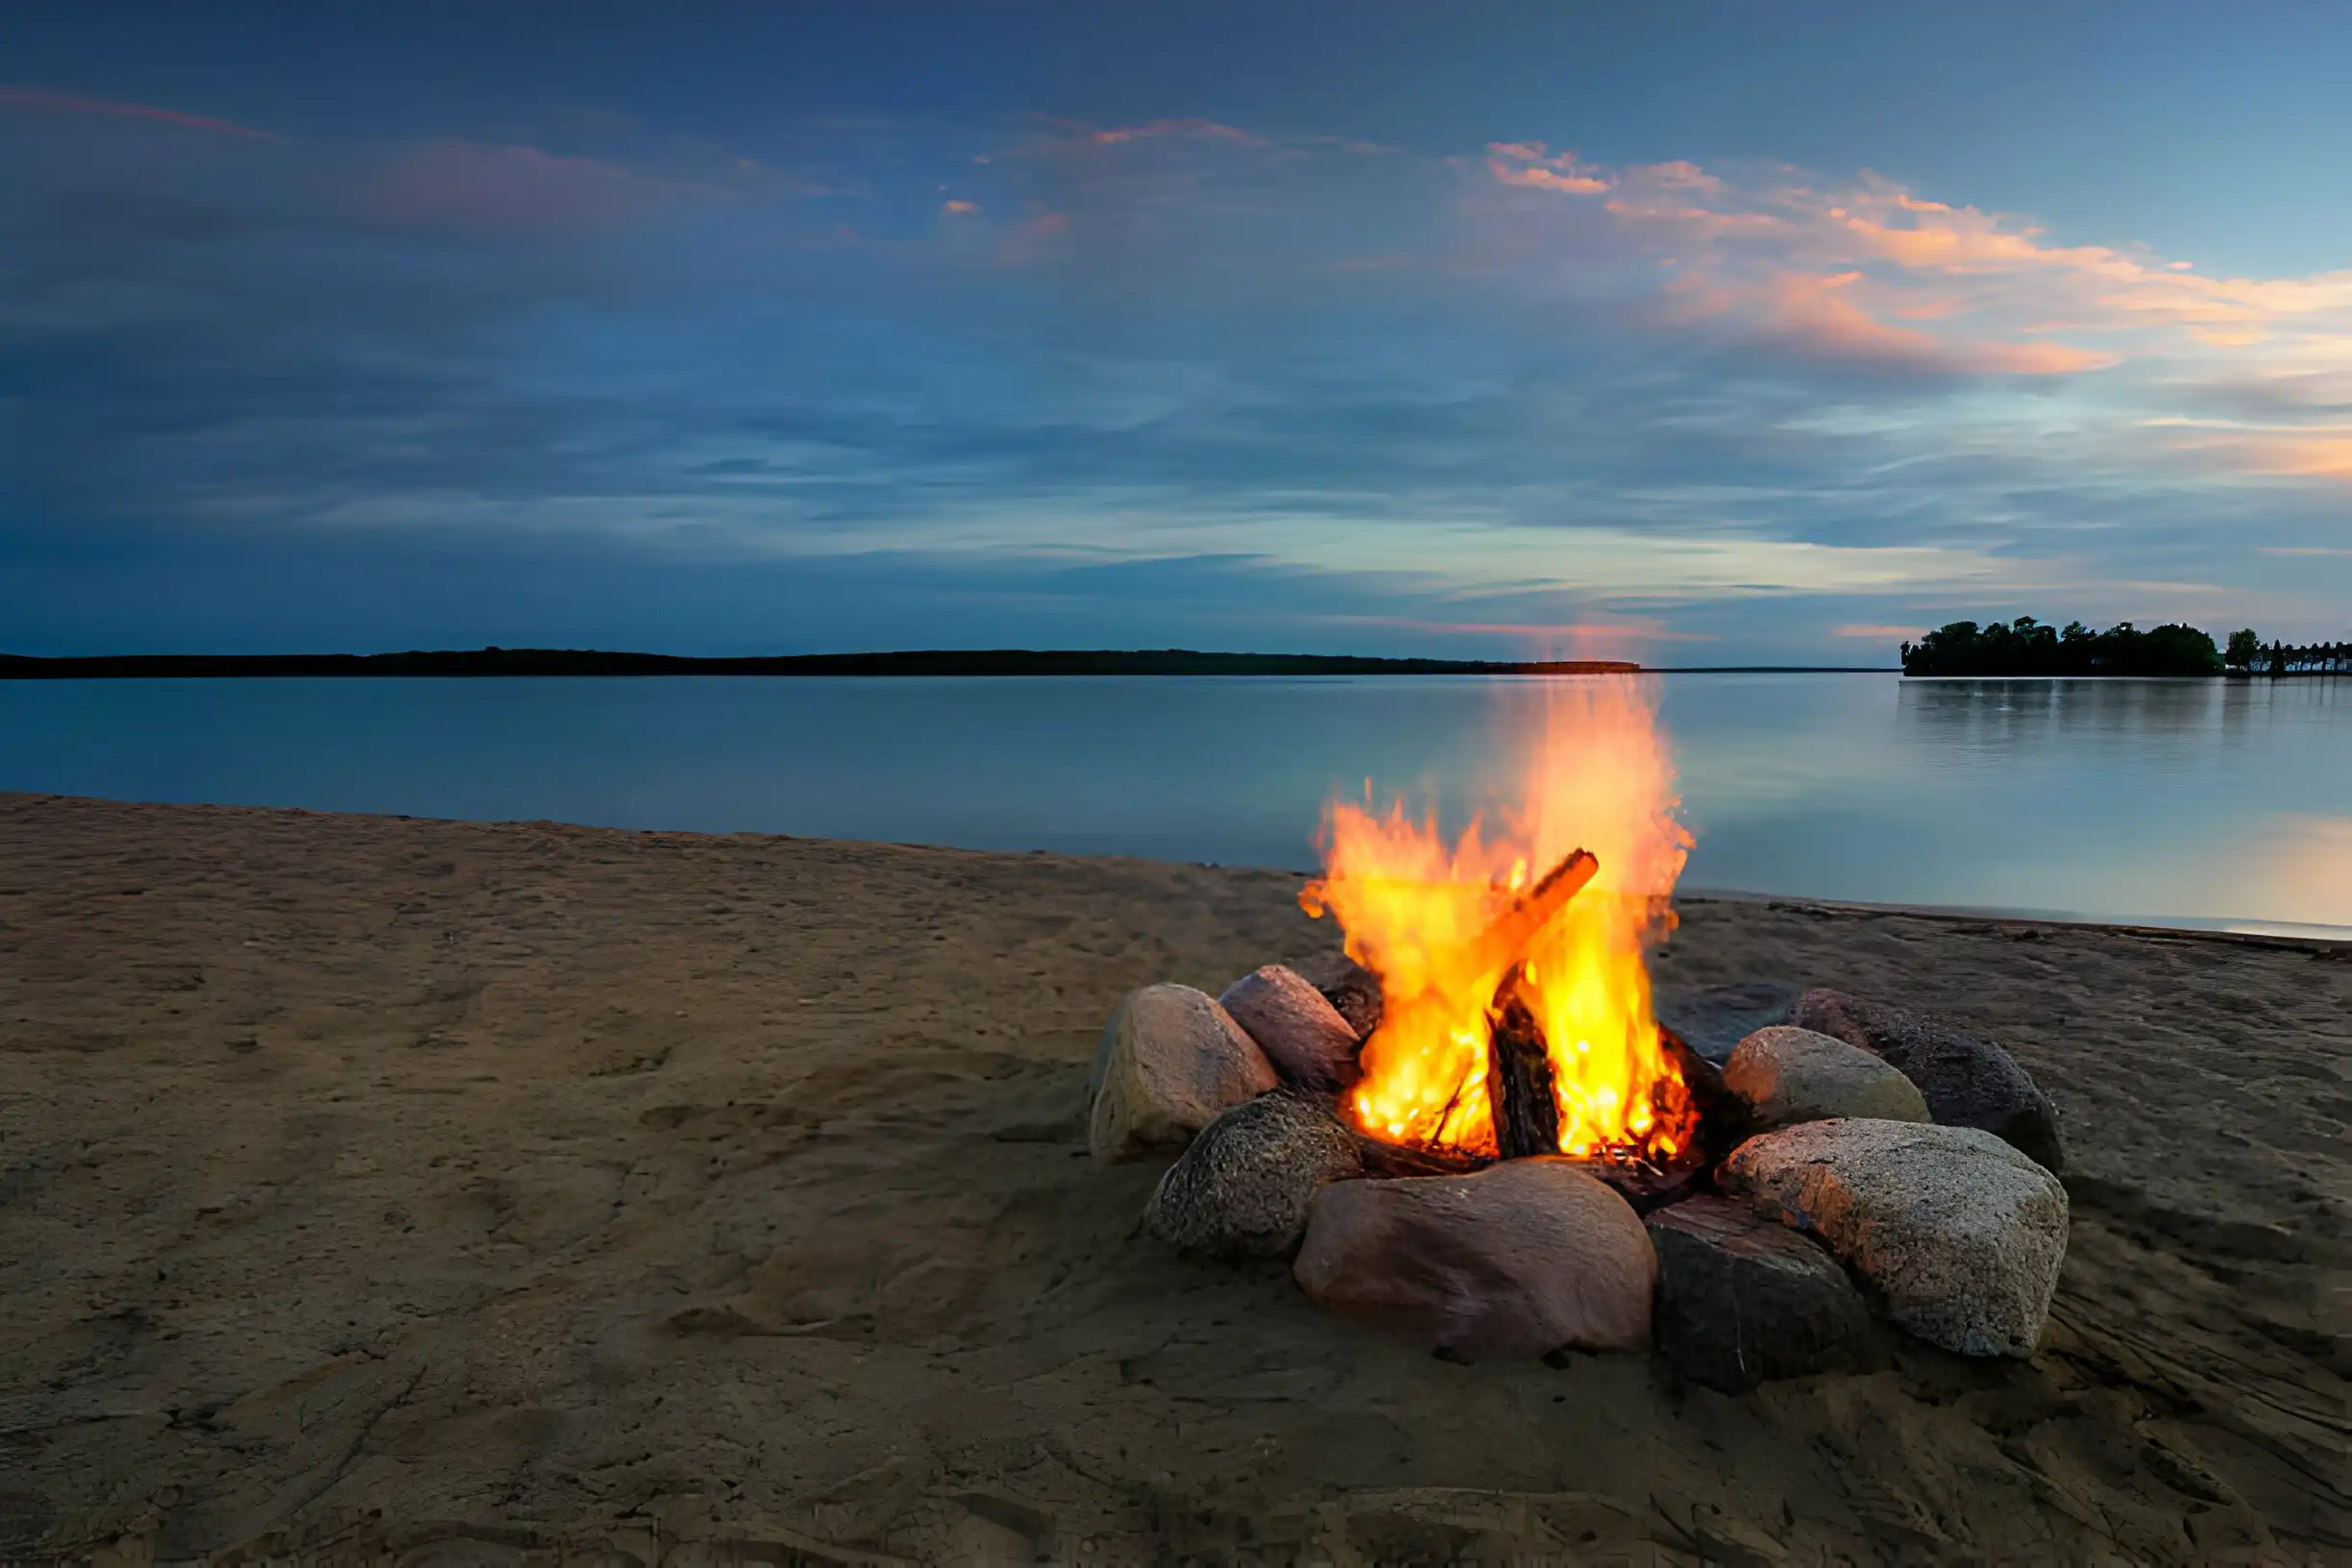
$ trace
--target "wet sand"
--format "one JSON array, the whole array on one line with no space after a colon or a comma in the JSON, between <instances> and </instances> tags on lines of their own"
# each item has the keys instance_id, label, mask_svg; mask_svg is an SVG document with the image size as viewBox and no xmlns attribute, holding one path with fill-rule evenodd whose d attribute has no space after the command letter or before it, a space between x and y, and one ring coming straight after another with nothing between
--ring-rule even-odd
<instances>
[{"instance_id":1,"label":"wet sand","mask_svg":"<svg viewBox=\"0 0 2352 1568\"><path fill-rule=\"evenodd\" d=\"M1912 1346L1885 1372L1779 1383L1737 1399L1681 1386L1646 1357L1573 1357L1569 1365L1450 1365L1324 1316L1277 1265L1214 1267L1170 1255L1136 1232L1155 1165L1103 1168L1083 1154L1084 1069L1102 1019L1127 987L1169 977L1215 990L1256 963L1332 945L1286 873L791 840L446 822L0 796L0 1556L457 1553L440 1561L916 1562L1248 1560L2330 1562L2352 1560L2344 1344L2352 948L1738 901L1688 900L1658 976L1700 984L1763 974L1913 1001L2003 1039L2061 1106L2072 1153L2073 1238L2046 1340L2031 1363L1979 1364Z\"/></svg>"}]
</instances>

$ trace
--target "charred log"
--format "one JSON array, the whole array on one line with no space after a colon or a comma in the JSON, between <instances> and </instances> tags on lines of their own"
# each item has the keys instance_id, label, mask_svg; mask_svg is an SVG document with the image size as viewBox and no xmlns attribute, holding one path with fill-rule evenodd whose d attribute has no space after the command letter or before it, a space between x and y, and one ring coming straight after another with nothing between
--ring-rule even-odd
<instances>
[{"instance_id":1,"label":"charred log","mask_svg":"<svg viewBox=\"0 0 2352 1568\"><path fill-rule=\"evenodd\" d=\"M1710 1168L1750 1134L1746 1105L1725 1086L1722 1069L1698 1053L1673 1030L1660 1025L1659 1044L1667 1059L1677 1066L1687 1089L1698 1122L1696 1147L1686 1152L1689 1159Z\"/></svg>"},{"instance_id":2,"label":"charred log","mask_svg":"<svg viewBox=\"0 0 2352 1568\"><path fill-rule=\"evenodd\" d=\"M1385 1141L1357 1130L1355 1136L1367 1176L1380 1179L1468 1174L1491 1164L1487 1159L1457 1149L1436 1146L1417 1147Z\"/></svg>"},{"instance_id":3,"label":"charred log","mask_svg":"<svg viewBox=\"0 0 2352 1568\"><path fill-rule=\"evenodd\" d=\"M1709 1189L1709 1167L1702 1164L1678 1164L1662 1167L1646 1161L1592 1161L1584 1166L1597 1179L1611 1187L1640 1214L1646 1214Z\"/></svg>"},{"instance_id":4,"label":"charred log","mask_svg":"<svg viewBox=\"0 0 2352 1568\"><path fill-rule=\"evenodd\" d=\"M1522 970L1514 964L1499 987L1490 1017L1487 1090L1499 1158L1507 1160L1558 1153L1559 1143L1558 1111L1554 1073L1540 1027L1517 989Z\"/></svg>"}]
</instances>

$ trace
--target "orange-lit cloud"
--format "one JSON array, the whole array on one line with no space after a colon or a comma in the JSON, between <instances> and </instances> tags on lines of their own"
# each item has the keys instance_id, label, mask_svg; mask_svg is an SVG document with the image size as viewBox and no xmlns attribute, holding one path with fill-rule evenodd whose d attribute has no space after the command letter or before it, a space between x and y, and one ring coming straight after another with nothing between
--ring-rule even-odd
<instances>
[{"instance_id":1,"label":"orange-lit cloud","mask_svg":"<svg viewBox=\"0 0 2352 1568\"><path fill-rule=\"evenodd\" d=\"M1504 186L1581 196L1606 193L1602 208L1623 238L1656 261L1667 319L1776 343L1809 357L1952 374L2059 376L2102 370L2136 359L2266 351L2307 370L2312 359L2352 366L2352 270L2284 279L2208 279L2185 262L2103 246L2053 244L2041 229L1971 207L1926 199L1869 174L1839 189L1819 188L1783 169L1738 181L1681 160L1605 169L1532 143L1494 142L1486 150L1489 174ZM2334 477L2348 465L2331 442L2299 439L2262 455L2277 472Z\"/></svg>"},{"instance_id":2,"label":"orange-lit cloud","mask_svg":"<svg viewBox=\"0 0 2352 1568\"><path fill-rule=\"evenodd\" d=\"M1096 145L1113 145L1134 141L1165 137L1190 137L1222 140L1240 145L1259 146L1265 144L1263 138L1232 126L1202 119L1160 119L1137 126L1104 129L1091 132L1088 138Z\"/></svg>"},{"instance_id":3,"label":"orange-lit cloud","mask_svg":"<svg viewBox=\"0 0 2352 1568\"><path fill-rule=\"evenodd\" d=\"M2101 368L2116 362L2113 355L2050 343L1954 341L1877 319L1860 297L1868 291L1861 271L1824 274L1775 272L1752 284L1708 283L1694 277L1668 285L1671 314L1688 322L1713 318L1732 321L1749 336L1813 359L1923 373L2037 376L2062 375Z\"/></svg>"},{"instance_id":4,"label":"orange-lit cloud","mask_svg":"<svg viewBox=\"0 0 2352 1568\"><path fill-rule=\"evenodd\" d=\"M1507 184L1581 195L1601 194L1610 189L1609 184L1580 164L1573 150L1552 157L1542 143L1496 143L1488 145L1488 167L1496 179Z\"/></svg>"},{"instance_id":5,"label":"orange-lit cloud","mask_svg":"<svg viewBox=\"0 0 2352 1568\"><path fill-rule=\"evenodd\" d=\"M94 98L36 87L0 86L0 109L35 112L75 114L140 121L260 141L275 141L281 139L273 133L223 119L140 104Z\"/></svg>"},{"instance_id":6,"label":"orange-lit cloud","mask_svg":"<svg viewBox=\"0 0 2352 1568\"><path fill-rule=\"evenodd\" d=\"M2165 433L2173 451L2193 454L2219 467L2246 475L2352 481L2352 428L2326 426L2260 425L2167 417L2142 421L2144 428Z\"/></svg>"},{"instance_id":7,"label":"orange-lit cloud","mask_svg":"<svg viewBox=\"0 0 2352 1568\"><path fill-rule=\"evenodd\" d=\"M951 199L943 203L941 210L944 213L955 215L968 215L979 212L978 205L968 200Z\"/></svg>"},{"instance_id":8,"label":"orange-lit cloud","mask_svg":"<svg viewBox=\"0 0 2352 1568\"><path fill-rule=\"evenodd\" d=\"M1672 630L1661 619L1548 624L1448 621L1406 617L1342 614L1310 617L1319 624L1377 626L1446 634L1514 636L1543 642L1605 639L1651 643L1703 643L1721 640L1714 634Z\"/></svg>"},{"instance_id":9,"label":"orange-lit cloud","mask_svg":"<svg viewBox=\"0 0 2352 1568\"><path fill-rule=\"evenodd\" d=\"M1914 639L1923 634L1924 629L1919 626L1868 624L1847 624L1833 626L1830 634L1837 638L1880 641Z\"/></svg>"},{"instance_id":10,"label":"orange-lit cloud","mask_svg":"<svg viewBox=\"0 0 2352 1568\"><path fill-rule=\"evenodd\" d=\"M2352 433L2339 432L2320 434L2304 434L2259 443L2251 450L2250 472L2352 480Z\"/></svg>"}]
</instances>

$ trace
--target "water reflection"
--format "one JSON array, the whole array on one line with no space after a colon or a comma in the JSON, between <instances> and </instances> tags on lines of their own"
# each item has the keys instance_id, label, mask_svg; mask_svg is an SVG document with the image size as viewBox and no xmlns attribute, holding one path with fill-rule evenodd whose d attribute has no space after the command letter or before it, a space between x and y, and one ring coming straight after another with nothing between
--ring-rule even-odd
<instances>
[{"instance_id":1,"label":"water reflection","mask_svg":"<svg viewBox=\"0 0 2352 1568\"><path fill-rule=\"evenodd\" d=\"M1920 804L1921 831L1978 859L1973 868L1948 867L1939 884L1972 890L1970 901L2032 904L2102 915L2352 924L2352 876L2330 879L2345 863L2336 827L2352 775L2344 683L2334 681L1929 680L1902 684L1897 705L1903 791Z\"/></svg>"}]
</instances>

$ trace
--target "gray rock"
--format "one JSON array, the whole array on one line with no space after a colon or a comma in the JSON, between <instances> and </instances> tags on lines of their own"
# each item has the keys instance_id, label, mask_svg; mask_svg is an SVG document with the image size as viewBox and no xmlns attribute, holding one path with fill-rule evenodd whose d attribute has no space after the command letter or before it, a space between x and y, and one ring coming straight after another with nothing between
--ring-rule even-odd
<instances>
[{"instance_id":1,"label":"gray rock","mask_svg":"<svg viewBox=\"0 0 2352 1568\"><path fill-rule=\"evenodd\" d=\"M1741 1392L1764 1381L1870 1366L1877 1358L1867 1304L1843 1268L1825 1248L1790 1228L1719 1197L1698 1196L1652 1214L1646 1223L1659 1262L1654 1327L1658 1348L1685 1378L1727 1393Z\"/></svg>"},{"instance_id":2,"label":"gray rock","mask_svg":"<svg viewBox=\"0 0 2352 1568\"><path fill-rule=\"evenodd\" d=\"M1115 1162L1136 1158L1155 1148L1180 1147L1222 1111L1277 1086L1277 1077L1258 1046L1214 999L1192 988L1165 983L1132 992L1112 1019L1100 1047L1089 1133L1089 1145L1097 1158Z\"/></svg>"},{"instance_id":3,"label":"gray rock","mask_svg":"<svg viewBox=\"0 0 2352 1568\"><path fill-rule=\"evenodd\" d=\"M2038 1342L2065 1252L2069 1216L2066 1189L2047 1169L1982 1129L1857 1118L1804 1123L1748 1139L1718 1169L1718 1186L1766 1215L1818 1235L1881 1296L1891 1320L1920 1337L1964 1355L2028 1357Z\"/></svg>"},{"instance_id":4,"label":"gray rock","mask_svg":"<svg viewBox=\"0 0 2352 1568\"><path fill-rule=\"evenodd\" d=\"M1364 1171L1356 1140L1326 1107L1279 1090L1230 1108L1206 1126L1163 1176L1146 1206L1145 1224L1153 1234L1180 1249L1222 1257L1287 1255L1301 1240L1315 1193L1328 1183L1360 1177Z\"/></svg>"},{"instance_id":5,"label":"gray rock","mask_svg":"<svg viewBox=\"0 0 2352 1568\"><path fill-rule=\"evenodd\" d=\"M1837 1039L1793 1025L1763 1027L1745 1038L1734 1050L1724 1071L1724 1086L1741 1101L1748 1129L1759 1133L1801 1122L1847 1115L1923 1123L1931 1119L1920 1090L1905 1075L1880 1057Z\"/></svg>"},{"instance_id":6,"label":"gray rock","mask_svg":"<svg viewBox=\"0 0 2352 1568\"><path fill-rule=\"evenodd\" d=\"M1719 1067L1726 1064L1740 1041L1756 1030L1789 1022L1801 988L1773 979L1752 979L1712 988L1660 987L1653 1007L1658 1022L1683 1040L1695 1053Z\"/></svg>"},{"instance_id":7,"label":"gray rock","mask_svg":"<svg viewBox=\"0 0 2352 1568\"><path fill-rule=\"evenodd\" d=\"M1269 964L1233 983L1217 1000L1255 1041L1286 1083L1308 1091L1332 1095L1353 1084L1360 1074L1358 1058L1360 1041L1356 1031L1320 992L1289 968Z\"/></svg>"},{"instance_id":8,"label":"gray rock","mask_svg":"<svg viewBox=\"0 0 2352 1568\"><path fill-rule=\"evenodd\" d=\"M1564 1157L1513 1160L1469 1175L1335 1183L1318 1192L1293 1273L1310 1297L1335 1312L1459 1359L1533 1358L1562 1348L1640 1349L1649 1343L1656 1259L1639 1218L1624 1199Z\"/></svg>"},{"instance_id":9,"label":"gray rock","mask_svg":"<svg viewBox=\"0 0 2352 1568\"><path fill-rule=\"evenodd\" d=\"M2014 1058L1997 1043L1917 1014L1825 989L1807 992L1798 1004L1793 1022L1878 1054L1917 1084L1935 1121L1948 1125L1979 1128L1996 1134L2051 1171L2062 1172L2066 1163L2057 1110Z\"/></svg>"},{"instance_id":10,"label":"gray rock","mask_svg":"<svg viewBox=\"0 0 2352 1568\"><path fill-rule=\"evenodd\" d=\"M1383 996L1378 975L1335 949L1297 961L1289 967L1321 992L1362 1040L1368 1040L1383 1017Z\"/></svg>"}]
</instances>

